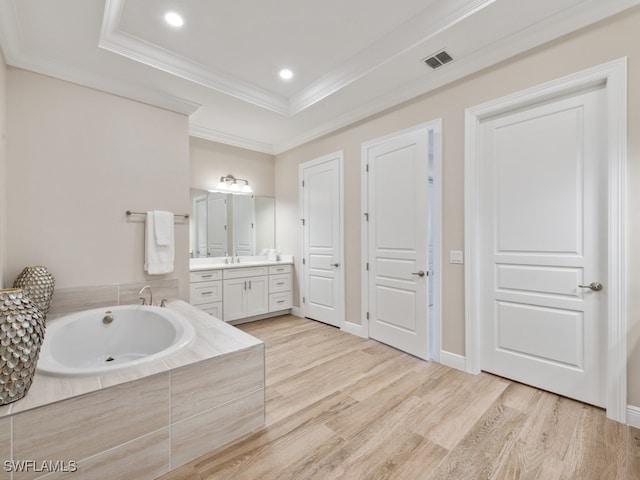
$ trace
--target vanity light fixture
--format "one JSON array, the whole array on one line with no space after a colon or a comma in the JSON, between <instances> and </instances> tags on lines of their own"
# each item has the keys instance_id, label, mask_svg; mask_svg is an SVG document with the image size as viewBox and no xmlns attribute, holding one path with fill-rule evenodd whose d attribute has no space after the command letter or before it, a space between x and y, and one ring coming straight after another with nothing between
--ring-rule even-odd
<instances>
[{"instance_id":1,"label":"vanity light fixture","mask_svg":"<svg viewBox=\"0 0 640 480\"><path fill-rule=\"evenodd\" d=\"M219 178L220 180L216 187L215 191L224 193L245 194L253 194L253 191L249 184L248 180L244 179L237 178L232 175L227 175ZM244 182L244 185L241 185L237 182Z\"/></svg>"},{"instance_id":2,"label":"vanity light fixture","mask_svg":"<svg viewBox=\"0 0 640 480\"><path fill-rule=\"evenodd\" d=\"M175 12L171 11L168 11L164 16L165 21L170 25L174 27L179 27L183 26L184 22L182 16Z\"/></svg>"}]
</instances>

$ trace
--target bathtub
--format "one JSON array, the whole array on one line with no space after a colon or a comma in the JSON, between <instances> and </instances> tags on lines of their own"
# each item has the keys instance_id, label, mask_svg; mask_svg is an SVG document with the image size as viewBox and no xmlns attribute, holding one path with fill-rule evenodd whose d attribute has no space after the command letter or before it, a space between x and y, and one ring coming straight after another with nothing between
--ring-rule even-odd
<instances>
[{"instance_id":1,"label":"bathtub","mask_svg":"<svg viewBox=\"0 0 640 480\"><path fill-rule=\"evenodd\" d=\"M43 344L41 349L36 370L43 375L74 377L101 375L134 367L166 357L189 345L194 340L195 332L189 320L177 312L162 307L135 305L121 305L77 312L54 320L47 325Z\"/></svg>"}]
</instances>

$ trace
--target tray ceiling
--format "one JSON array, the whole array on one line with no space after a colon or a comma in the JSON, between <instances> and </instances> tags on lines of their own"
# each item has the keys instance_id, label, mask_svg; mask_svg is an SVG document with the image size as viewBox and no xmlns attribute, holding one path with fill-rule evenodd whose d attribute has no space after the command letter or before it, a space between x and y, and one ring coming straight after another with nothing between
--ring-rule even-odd
<instances>
[{"instance_id":1,"label":"tray ceiling","mask_svg":"<svg viewBox=\"0 0 640 480\"><path fill-rule=\"evenodd\" d=\"M325 134L565 34L639 4L640 0L403 0L272 0L246 0L234 2L211 0L0 0L0 45L9 64L145 102L189 115L191 135L270 153L278 153ZM435 71L424 64L423 60L445 48L454 60ZM165 24L164 13L174 10L185 19L180 29ZM284 67L294 71L293 79L284 82L277 74Z\"/></svg>"}]
</instances>

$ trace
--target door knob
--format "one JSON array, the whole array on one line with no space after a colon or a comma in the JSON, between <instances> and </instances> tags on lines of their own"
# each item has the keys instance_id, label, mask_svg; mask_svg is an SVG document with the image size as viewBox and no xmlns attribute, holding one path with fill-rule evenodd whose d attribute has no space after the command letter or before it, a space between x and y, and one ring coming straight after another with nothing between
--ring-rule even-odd
<instances>
[{"instance_id":1,"label":"door knob","mask_svg":"<svg viewBox=\"0 0 640 480\"><path fill-rule=\"evenodd\" d=\"M578 285L578 287L583 288L588 288L592 290L593 291L600 291L603 289L603 285L601 283L597 282L593 282L588 285Z\"/></svg>"},{"instance_id":2,"label":"door knob","mask_svg":"<svg viewBox=\"0 0 640 480\"><path fill-rule=\"evenodd\" d=\"M333 265L333 267L337 267L335 268L339 267L339 263L335 263L331 265Z\"/></svg>"},{"instance_id":3,"label":"door knob","mask_svg":"<svg viewBox=\"0 0 640 480\"><path fill-rule=\"evenodd\" d=\"M420 277L424 277L425 276L425 272L421 270L417 272L413 272L412 275L416 275Z\"/></svg>"}]
</instances>

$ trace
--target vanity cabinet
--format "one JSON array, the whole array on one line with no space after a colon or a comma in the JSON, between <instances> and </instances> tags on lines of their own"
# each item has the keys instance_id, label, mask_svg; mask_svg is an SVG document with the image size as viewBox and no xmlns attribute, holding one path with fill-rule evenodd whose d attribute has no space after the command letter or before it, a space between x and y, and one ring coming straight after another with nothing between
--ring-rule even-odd
<instances>
[{"instance_id":1,"label":"vanity cabinet","mask_svg":"<svg viewBox=\"0 0 640 480\"><path fill-rule=\"evenodd\" d=\"M292 308L292 278L293 268L291 264L273 264L245 267L230 267L196 271L190 272L190 294L191 304L227 322L254 317L265 317L272 313L281 312Z\"/></svg>"},{"instance_id":2,"label":"vanity cabinet","mask_svg":"<svg viewBox=\"0 0 640 480\"><path fill-rule=\"evenodd\" d=\"M218 318L222 318L223 285L222 278L222 271L218 270L203 270L205 271L190 272L190 303L204 311Z\"/></svg>"},{"instance_id":3,"label":"vanity cabinet","mask_svg":"<svg viewBox=\"0 0 640 480\"><path fill-rule=\"evenodd\" d=\"M256 267L252 268L242 268L228 269L223 271L223 317L224 321L231 321L247 317L264 314L268 312L269 308L268 302L269 298L268 285L268 271L267 267Z\"/></svg>"},{"instance_id":4,"label":"vanity cabinet","mask_svg":"<svg viewBox=\"0 0 640 480\"><path fill-rule=\"evenodd\" d=\"M269 267L269 312L273 312L291 308L293 299L292 294L292 265L278 265Z\"/></svg>"}]
</instances>

